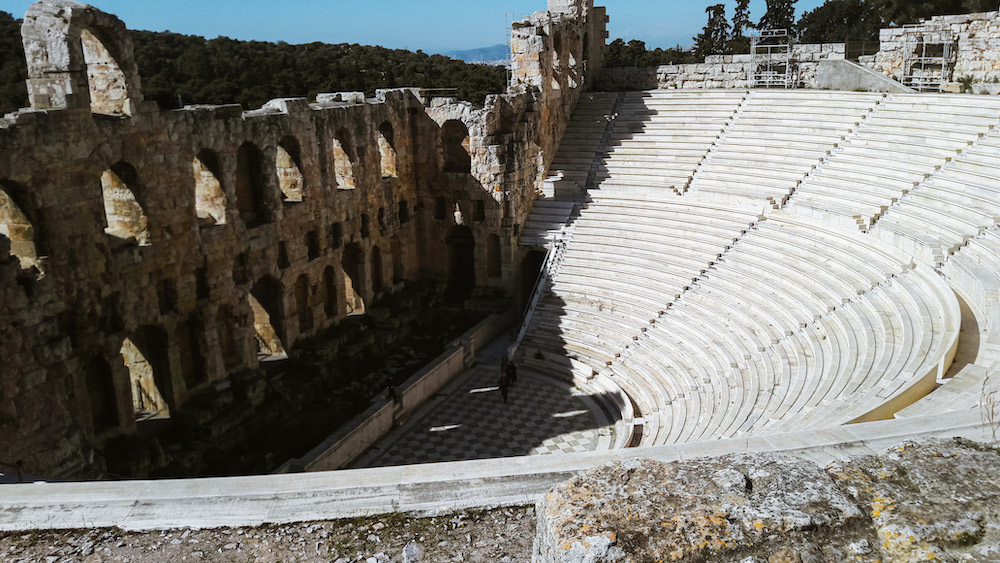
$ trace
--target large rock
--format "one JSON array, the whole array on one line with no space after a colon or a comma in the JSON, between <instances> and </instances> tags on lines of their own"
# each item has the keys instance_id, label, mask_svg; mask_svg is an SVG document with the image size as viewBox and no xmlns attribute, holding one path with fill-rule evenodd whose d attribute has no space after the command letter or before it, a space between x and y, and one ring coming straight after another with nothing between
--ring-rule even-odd
<instances>
[{"instance_id":1,"label":"large rock","mask_svg":"<svg viewBox=\"0 0 1000 563\"><path fill-rule=\"evenodd\" d=\"M1000 560L996 515L1000 509L1000 486L997 481L1000 458L995 451L957 443L939 442L926 445L907 445L880 456L865 457L822 469L810 462L775 454L735 455L708 460L665 463L649 460L618 462L592 470L556 487L538 503L534 562L559 563L685 561L781 562L835 561Z\"/></svg>"}]
</instances>

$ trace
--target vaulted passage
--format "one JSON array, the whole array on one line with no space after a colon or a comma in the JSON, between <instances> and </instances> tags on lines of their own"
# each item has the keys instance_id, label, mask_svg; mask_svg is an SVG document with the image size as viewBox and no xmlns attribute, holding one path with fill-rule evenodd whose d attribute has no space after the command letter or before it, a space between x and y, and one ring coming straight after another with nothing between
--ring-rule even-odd
<instances>
[{"instance_id":1,"label":"vaulted passage","mask_svg":"<svg viewBox=\"0 0 1000 563\"><path fill-rule=\"evenodd\" d=\"M469 132L467 126L460 120L449 120L442 125L440 134L444 154L443 171L448 172L466 173L471 172L471 160Z\"/></svg>"},{"instance_id":2,"label":"vaulted passage","mask_svg":"<svg viewBox=\"0 0 1000 563\"><path fill-rule=\"evenodd\" d=\"M476 285L475 270L475 238L471 229L462 225L457 225L449 231L446 240L448 259L448 278L447 291L450 298L459 300L468 299Z\"/></svg>"},{"instance_id":3,"label":"vaulted passage","mask_svg":"<svg viewBox=\"0 0 1000 563\"><path fill-rule=\"evenodd\" d=\"M203 225L220 225L226 223L226 199L221 182L221 168L218 156L213 150L203 149L197 155L192 164L195 183L196 201L196 212L199 222Z\"/></svg>"},{"instance_id":4,"label":"vaulted passage","mask_svg":"<svg viewBox=\"0 0 1000 563\"><path fill-rule=\"evenodd\" d=\"M162 328L150 326L146 326L137 330L131 337L124 340L121 353L130 375L132 400L137 420L143 420L170 417L173 400L168 349L168 335Z\"/></svg>"},{"instance_id":5,"label":"vaulted passage","mask_svg":"<svg viewBox=\"0 0 1000 563\"><path fill-rule=\"evenodd\" d=\"M101 175L101 184L107 225L104 232L114 237L146 246L151 243L147 217L140 199L144 194L137 172L131 164L119 161Z\"/></svg>"},{"instance_id":6,"label":"vaulted passage","mask_svg":"<svg viewBox=\"0 0 1000 563\"><path fill-rule=\"evenodd\" d=\"M8 181L0 181L0 233L6 236L11 242L11 253L18 258L22 268L28 268L38 263L40 243L36 243L36 229L32 222L22 209L31 209L30 207L19 205L27 202L28 192L22 185Z\"/></svg>"},{"instance_id":7,"label":"vaulted passage","mask_svg":"<svg viewBox=\"0 0 1000 563\"><path fill-rule=\"evenodd\" d=\"M262 169L262 156L258 147L248 142L240 146L237 155L237 163L235 192L239 214L244 223L249 227L269 221L269 215L265 200L266 192Z\"/></svg>"},{"instance_id":8,"label":"vaulted passage","mask_svg":"<svg viewBox=\"0 0 1000 563\"><path fill-rule=\"evenodd\" d=\"M285 137L276 148L276 170L279 187L284 197L284 202L302 202L303 198L305 179L301 169L301 162L300 147L298 141L292 137Z\"/></svg>"},{"instance_id":9,"label":"vaulted passage","mask_svg":"<svg viewBox=\"0 0 1000 563\"><path fill-rule=\"evenodd\" d=\"M336 183L337 189L344 190L354 189L356 185L354 166L355 160L355 154L350 135L346 129L339 129L334 137L332 151Z\"/></svg>"}]
</instances>

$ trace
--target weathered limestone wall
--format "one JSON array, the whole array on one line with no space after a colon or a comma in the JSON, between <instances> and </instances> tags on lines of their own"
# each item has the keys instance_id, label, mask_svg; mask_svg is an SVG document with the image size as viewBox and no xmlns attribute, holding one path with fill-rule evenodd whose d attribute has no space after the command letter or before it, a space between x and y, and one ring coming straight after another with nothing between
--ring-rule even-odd
<instances>
[{"instance_id":1,"label":"weathered limestone wall","mask_svg":"<svg viewBox=\"0 0 1000 563\"><path fill-rule=\"evenodd\" d=\"M876 56L862 58L862 64L888 76L900 77L907 72L903 67L906 60L908 47L906 37L908 31L916 37L929 43L951 43L956 47L955 64L952 76L946 77L946 81L969 77L978 82L983 82L1000 80L1000 11L950 16L936 16L917 25L906 28L883 29L880 34L881 48Z\"/></svg>"},{"instance_id":2,"label":"weathered limestone wall","mask_svg":"<svg viewBox=\"0 0 1000 563\"><path fill-rule=\"evenodd\" d=\"M599 76L597 89L601 90L618 91L653 89L663 89L748 88L753 56L749 54L717 55L706 57L705 63L661 65L655 68L631 67L604 68ZM818 61L831 60L843 60L845 53L845 44L798 44L793 46L793 55L798 62L800 87L816 88L816 72Z\"/></svg>"},{"instance_id":3,"label":"weathered limestone wall","mask_svg":"<svg viewBox=\"0 0 1000 563\"><path fill-rule=\"evenodd\" d=\"M64 478L99 476L103 466L94 449L111 439L136 433L134 404L159 405L155 397L133 397L133 389L159 393L171 413L199 392L258 365L258 354L286 349L418 278L436 279L458 293L502 295L514 286L518 273L514 260L518 230L530 210L535 189L588 75L583 40L592 36L591 56L603 46L604 13L575 1L518 25L519 57L546 64L521 70L510 94L489 97L484 109L453 100L433 100L427 108L411 89L380 91L373 100L356 93L320 95L318 102L282 98L248 113L237 106L196 106L163 113L145 101L123 23L115 17L70 0L46 0L31 6L23 26L32 107L0 121L0 248L0 464L21 464L27 473ZM125 343L133 361L143 372L130 374L121 352ZM602 15L592 30L591 13Z\"/></svg>"}]
</instances>

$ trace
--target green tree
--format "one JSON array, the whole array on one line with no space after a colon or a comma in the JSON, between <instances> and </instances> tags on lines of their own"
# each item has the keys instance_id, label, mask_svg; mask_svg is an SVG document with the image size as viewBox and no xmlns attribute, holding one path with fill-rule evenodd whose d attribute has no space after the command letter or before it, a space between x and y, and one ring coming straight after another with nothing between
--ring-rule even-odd
<instances>
[{"instance_id":1,"label":"green tree","mask_svg":"<svg viewBox=\"0 0 1000 563\"><path fill-rule=\"evenodd\" d=\"M878 0L830 0L813 10L805 13L796 25L800 42L814 43L842 42L846 40L854 40L873 41L878 39L879 30L888 25L884 3Z\"/></svg>"},{"instance_id":2,"label":"green tree","mask_svg":"<svg viewBox=\"0 0 1000 563\"><path fill-rule=\"evenodd\" d=\"M753 28L750 19L750 15L749 6L750 0L737 0L736 6L732 22L732 34L733 38L745 37L747 29Z\"/></svg>"},{"instance_id":3,"label":"green tree","mask_svg":"<svg viewBox=\"0 0 1000 563\"><path fill-rule=\"evenodd\" d=\"M707 56L725 52L729 38L730 25L725 17L725 4L718 4L707 7L708 21L700 34L694 38L696 44L694 51L696 58L703 59Z\"/></svg>"},{"instance_id":4,"label":"green tree","mask_svg":"<svg viewBox=\"0 0 1000 563\"><path fill-rule=\"evenodd\" d=\"M767 11L756 27L761 30L774 29L792 29L795 22L795 4L797 0L767 0Z\"/></svg>"}]
</instances>

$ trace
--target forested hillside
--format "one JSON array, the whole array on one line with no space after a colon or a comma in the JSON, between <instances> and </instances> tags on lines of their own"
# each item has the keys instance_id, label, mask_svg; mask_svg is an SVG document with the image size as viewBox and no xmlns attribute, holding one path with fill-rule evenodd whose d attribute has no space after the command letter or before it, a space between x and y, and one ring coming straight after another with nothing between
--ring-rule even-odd
<instances>
[{"instance_id":1,"label":"forested hillside","mask_svg":"<svg viewBox=\"0 0 1000 563\"><path fill-rule=\"evenodd\" d=\"M132 38L146 99L158 102L161 108L170 109L193 103L240 103L245 108L256 108L272 98L303 96L312 98L319 92L363 91L372 96L375 89L408 86L436 88L457 88L459 97L481 104L487 94L503 92L506 85L506 70L501 67L465 63L442 56L358 45L313 43L302 45L246 41L219 38L211 40L166 32L132 31ZM10 112L27 104L24 82L26 74L19 30L20 22L7 13L0 11L0 113Z\"/></svg>"}]
</instances>

